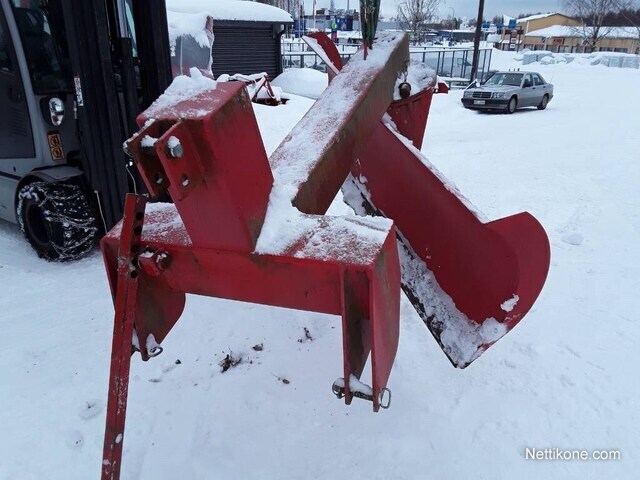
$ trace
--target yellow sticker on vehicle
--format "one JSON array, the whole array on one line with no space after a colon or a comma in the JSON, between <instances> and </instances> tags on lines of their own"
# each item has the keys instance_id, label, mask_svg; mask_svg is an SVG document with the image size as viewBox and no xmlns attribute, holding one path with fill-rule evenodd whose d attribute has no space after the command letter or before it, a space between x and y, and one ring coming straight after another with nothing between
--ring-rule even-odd
<instances>
[{"instance_id":1,"label":"yellow sticker on vehicle","mask_svg":"<svg viewBox=\"0 0 640 480\"><path fill-rule=\"evenodd\" d=\"M48 136L48 142L51 154L52 160L64 160L65 157L60 136L58 132L49 132L47 136Z\"/></svg>"}]
</instances>

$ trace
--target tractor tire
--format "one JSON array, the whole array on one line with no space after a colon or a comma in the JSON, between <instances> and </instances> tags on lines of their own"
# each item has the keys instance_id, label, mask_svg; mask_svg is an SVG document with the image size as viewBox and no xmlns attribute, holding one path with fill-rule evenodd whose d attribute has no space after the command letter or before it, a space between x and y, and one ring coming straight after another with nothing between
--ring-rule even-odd
<instances>
[{"instance_id":1,"label":"tractor tire","mask_svg":"<svg viewBox=\"0 0 640 480\"><path fill-rule=\"evenodd\" d=\"M545 94L542 99L541 102L537 107L538 110L545 110L547 107L549 99L548 95Z\"/></svg>"},{"instance_id":2,"label":"tractor tire","mask_svg":"<svg viewBox=\"0 0 640 480\"><path fill-rule=\"evenodd\" d=\"M40 257L50 261L65 261L74 260L86 254L94 247L98 232L96 221L87 199L79 186L71 183L61 182L56 183L34 182L22 187L18 194L17 216L22 233Z\"/></svg>"},{"instance_id":3,"label":"tractor tire","mask_svg":"<svg viewBox=\"0 0 640 480\"><path fill-rule=\"evenodd\" d=\"M509 101L507 105L506 112L507 114L511 114L514 113L517 108L517 99L514 95Z\"/></svg>"}]
</instances>

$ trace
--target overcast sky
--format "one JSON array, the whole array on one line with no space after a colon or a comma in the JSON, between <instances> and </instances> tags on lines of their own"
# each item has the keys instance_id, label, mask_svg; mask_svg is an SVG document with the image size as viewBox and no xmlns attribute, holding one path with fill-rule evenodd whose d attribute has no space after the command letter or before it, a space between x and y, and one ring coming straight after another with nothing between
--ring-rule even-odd
<instances>
[{"instance_id":1,"label":"overcast sky","mask_svg":"<svg viewBox=\"0 0 640 480\"><path fill-rule=\"evenodd\" d=\"M561 9L560 0L485 0L485 18L491 18L496 15L500 15L505 14L514 17L521 13L557 11ZM439 14L443 17L451 16L453 7L456 17L466 17L471 18L477 16L478 0L442 0ZM395 14L396 4L401 0L381 0L381 9L383 13L388 16ZM331 0L316 0L317 8L328 7ZM346 8L347 4L347 0L335 0L336 8ZM349 0L349 9L359 8L359 0ZM305 10L311 14L312 9L312 0L305 0Z\"/></svg>"}]
</instances>

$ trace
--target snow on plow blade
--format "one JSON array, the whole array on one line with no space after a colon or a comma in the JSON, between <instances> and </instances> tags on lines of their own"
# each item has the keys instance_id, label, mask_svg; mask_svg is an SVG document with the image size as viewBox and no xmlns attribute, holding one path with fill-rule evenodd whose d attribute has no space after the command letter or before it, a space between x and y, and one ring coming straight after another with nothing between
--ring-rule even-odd
<instances>
[{"instance_id":1,"label":"snow on plow blade","mask_svg":"<svg viewBox=\"0 0 640 480\"><path fill-rule=\"evenodd\" d=\"M517 324L533 305L545 282L550 260L550 249L545 230L534 217L527 212L485 223L465 200L423 156L392 128L381 123L353 170L351 179L344 185L345 199L358 213L383 215L393 219L397 227L403 289L421 317L454 366L464 368Z\"/></svg>"},{"instance_id":2,"label":"snow on plow blade","mask_svg":"<svg viewBox=\"0 0 640 480\"><path fill-rule=\"evenodd\" d=\"M546 233L538 221L526 212L490 222L485 221L472 206L420 152L432 97L436 88L435 77L432 83L407 99L393 102L388 110L392 122L380 122L343 187L345 201L360 215L382 215L394 220L398 233L398 247L401 264L402 288L422 319L454 366L464 369L518 323L533 305L545 282L550 262L550 248ZM311 39L304 38L311 47L332 64L330 79L342 68L340 56L332 42L325 41L326 35L313 35Z\"/></svg>"}]
</instances>

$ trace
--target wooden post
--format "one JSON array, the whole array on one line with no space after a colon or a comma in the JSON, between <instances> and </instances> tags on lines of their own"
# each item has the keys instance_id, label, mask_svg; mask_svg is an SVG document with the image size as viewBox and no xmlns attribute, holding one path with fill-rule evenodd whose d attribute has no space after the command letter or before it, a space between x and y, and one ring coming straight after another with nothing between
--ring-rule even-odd
<instances>
[{"instance_id":1,"label":"wooden post","mask_svg":"<svg viewBox=\"0 0 640 480\"><path fill-rule=\"evenodd\" d=\"M476 79L478 67L479 59L479 47L480 39L482 32L482 24L484 8L484 0L479 0L479 6L478 13L475 36L474 41L474 52L471 73L471 80L472 82Z\"/></svg>"}]
</instances>

